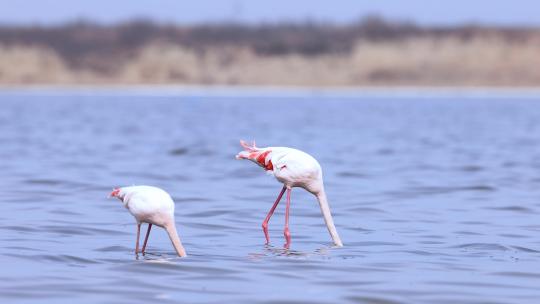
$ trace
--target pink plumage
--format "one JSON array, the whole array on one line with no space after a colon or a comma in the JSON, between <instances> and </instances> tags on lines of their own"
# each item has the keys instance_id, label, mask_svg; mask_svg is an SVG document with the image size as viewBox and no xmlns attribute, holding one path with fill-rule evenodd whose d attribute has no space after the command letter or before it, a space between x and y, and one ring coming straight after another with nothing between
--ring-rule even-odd
<instances>
[{"instance_id":1,"label":"pink plumage","mask_svg":"<svg viewBox=\"0 0 540 304\"><path fill-rule=\"evenodd\" d=\"M274 211L281 199L285 191L287 191L287 200L284 235L286 239L285 247L289 248L291 240L289 226L289 218L290 200L291 192L293 187L300 187L315 195L318 201L327 227L331 237L335 245L341 247L343 245L335 227L327 199L324 189L322 170L317 160L310 155L302 151L296 149L284 147L270 147L262 148L256 147L255 142L250 145L243 141L240 141L241 146L245 149L236 155L236 159L246 159L255 163L274 176L279 182L284 185L274 204L267 215L262 225L267 244L269 243L268 222Z\"/></svg>"},{"instance_id":2,"label":"pink plumage","mask_svg":"<svg viewBox=\"0 0 540 304\"><path fill-rule=\"evenodd\" d=\"M148 223L148 229L141 252L144 255L152 224L164 228L168 234L170 239L177 254L182 257L187 255L178 235L175 225L174 214L174 203L169 194L160 188L149 186L131 186L129 187L123 187L114 189L110 194L110 197L115 197L121 200L124 206L134 217L137 223L137 235L135 253L138 254L139 250L140 227L142 223Z\"/></svg>"}]
</instances>

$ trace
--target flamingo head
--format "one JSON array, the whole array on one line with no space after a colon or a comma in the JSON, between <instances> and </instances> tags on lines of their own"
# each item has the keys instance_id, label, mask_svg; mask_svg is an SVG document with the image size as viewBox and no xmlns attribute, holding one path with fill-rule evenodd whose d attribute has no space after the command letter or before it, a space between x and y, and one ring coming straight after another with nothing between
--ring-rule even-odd
<instances>
[{"instance_id":1,"label":"flamingo head","mask_svg":"<svg viewBox=\"0 0 540 304\"><path fill-rule=\"evenodd\" d=\"M266 170L269 171L273 170L273 166L271 161L267 157L271 152L270 148L257 148L254 140L251 145L242 140L241 139L240 144L244 149L244 150L240 152L236 155L236 159L246 159L254 162L258 165L262 167Z\"/></svg>"},{"instance_id":2,"label":"flamingo head","mask_svg":"<svg viewBox=\"0 0 540 304\"><path fill-rule=\"evenodd\" d=\"M252 159L259 153L260 149L256 147L255 141L253 141L251 145L242 140L240 140L240 145L245 149L236 155L236 159Z\"/></svg>"},{"instance_id":3,"label":"flamingo head","mask_svg":"<svg viewBox=\"0 0 540 304\"><path fill-rule=\"evenodd\" d=\"M121 189L119 188L114 188L110 194L109 194L108 198L116 197L120 199L121 199Z\"/></svg>"}]
</instances>

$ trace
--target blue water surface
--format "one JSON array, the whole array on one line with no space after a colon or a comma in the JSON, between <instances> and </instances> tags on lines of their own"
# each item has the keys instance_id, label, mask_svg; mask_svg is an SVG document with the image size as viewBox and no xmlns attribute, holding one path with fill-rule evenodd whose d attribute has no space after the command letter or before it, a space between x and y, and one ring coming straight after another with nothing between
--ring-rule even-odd
<instances>
[{"instance_id":1,"label":"blue water surface","mask_svg":"<svg viewBox=\"0 0 540 304\"><path fill-rule=\"evenodd\" d=\"M466 93L426 94L305 92L296 94L267 94L237 91L222 94L154 91L3 90L0 94L0 296L6 303L150 303L464 303L539 303L540 287L540 98L534 94L470 94ZM289 146L304 150L318 159L324 170L326 188L336 225L346 247L334 249L314 197L299 188L292 191L291 223L292 243L290 251L283 248L284 204L280 205L270 223L271 244L265 246L261 223L282 186L253 163L235 160L239 139L256 140L259 146ZM151 184L169 191L176 203L176 223L189 257L177 258L164 230L153 229L146 256L134 256L136 224L118 200L106 199L113 186Z\"/></svg>"}]
</instances>

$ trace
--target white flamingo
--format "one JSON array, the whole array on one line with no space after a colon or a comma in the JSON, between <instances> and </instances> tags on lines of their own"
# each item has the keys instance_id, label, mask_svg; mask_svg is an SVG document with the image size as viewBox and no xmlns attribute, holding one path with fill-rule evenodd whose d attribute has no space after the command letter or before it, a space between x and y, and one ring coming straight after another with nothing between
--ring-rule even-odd
<instances>
[{"instance_id":1,"label":"white flamingo","mask_svg":"<svg viewBox=\"0 0 540 304\"><path fill-rule=\"evenodd\" d=\"M315 195L318 201L328 230L335 245L341 247L343 245L335 227L325 192L323 183L322 170L318 162L313 157L306 153L296 149L284 147L273 147L257 148L254 141L252 146L241 140L240 144L245 149L236 155L236 159L247 159L253 161L275 177L279 182L283 183L283 188L262 224L267 244L269 243L268 222L280 201L285 191L287 191L287 202L285 216L285 222L284 235L286 239L285 247L289 248L291 240L289 225L290 195L293 187L300 187Z\"/></svg>"},{"instance_id":2,"label":"white flamingo","mask_svg":"<svg viewBox=\"0 0 540 304\"><path fill-rule=\"evenodd\" d=\"M138 254L139 248L140 229L142 223L148 223L148 227L141 253L144 254L152 225L156 225L165 229L172 243L175 250L180 257L185 257L186 253L178 235L175 225L174 214L174 203L169 194L160 188L149 186L132 186L117 188L111 192L109 197L115 197L121 200L130 213L134 216L137 222L137 235L135 253Z\"/></svg>"}]
</instances>

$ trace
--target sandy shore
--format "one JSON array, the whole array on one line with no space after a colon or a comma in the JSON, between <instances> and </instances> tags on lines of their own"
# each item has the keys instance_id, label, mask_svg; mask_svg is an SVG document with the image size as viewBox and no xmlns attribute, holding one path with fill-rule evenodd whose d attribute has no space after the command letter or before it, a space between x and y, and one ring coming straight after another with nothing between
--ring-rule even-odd
<instances>
[{"instance_id":1,"label":"sandy shore","mask_svg":"<svg viewBox=\"0 0 540 304\"><path fill-rule=\"evenodd\" d=\"M447 36L443 37L421 37L380 41L358 41L350 51L309 55L292 53L268 55L258 53L246 46L206 47L197 50L179 45L161 42L153 42L135 49L121 60L103 55L97 59L100 65L108 65L109 69L101 69L86 63L83 55L75 64L53 49L42 46L0 45L0 86L48 85L73 86L113 86L166 85L181 86L198 85L213 86L333 88L382 87L474 87L540 87L540 37L532 36L522 39L509 39L499 36L480 36L469 39Z\"/></svg>"}]
</instances>

